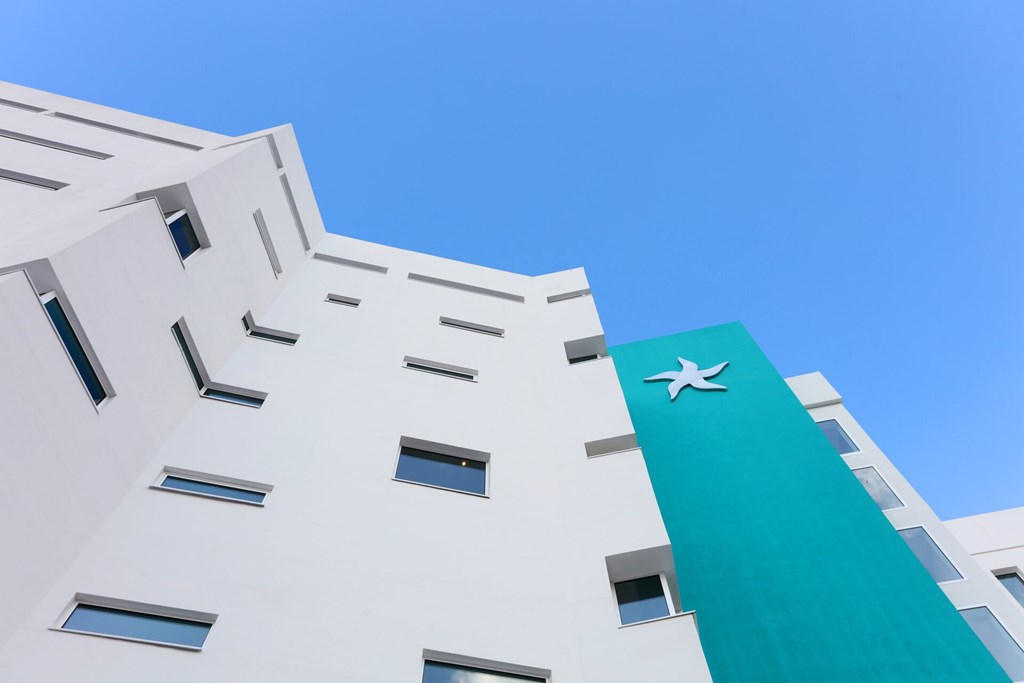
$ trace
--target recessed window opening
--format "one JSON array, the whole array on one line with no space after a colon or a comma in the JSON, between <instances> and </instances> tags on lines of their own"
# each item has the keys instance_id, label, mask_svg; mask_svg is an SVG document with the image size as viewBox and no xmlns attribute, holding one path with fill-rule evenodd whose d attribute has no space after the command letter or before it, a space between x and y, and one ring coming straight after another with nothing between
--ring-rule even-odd
<instances>
[{"instance_id":1,"label":"recessed window opening","mask_svg":"<svg viewBox=\"0 0 1024 683\"><path fill-rule=\"evenodd\" d=\"M194 343L183 318L171 326L172 332L178 344L199 393L201 397L257 408L261 407L265 401L267 393L219 383L210 380L195 348Z\"/></svg>"},{"instance_id":2,"label":"recessed window opening","mask_svg":"<svg viewBox=\"0 0 1024 683\"><path fill-rule=\"evenodd\" d=\"M857 452L859 449L842 427L836 419L829 419L817 423L829 441L840 455L845 455L853 452Z\"/></svg>"},{"instance_id":3,"label":"recessed window opening","mask_svg":"<svg viewBox=\"0 0 1024 683\"><path fill-rule=\"evenodd\" d=\"M45 112L45 108L5 99L0 98L0 105L4 105L6 106L36 113Z\"/></svg>"},{"instance_id":4,"label":"recessed window opening","mask_svg":"<svg viewBox=\"0 0 1024 683\"><path fill-rule=\"evenodd\" d=\"M24 173L7 169L0 168L0 179L15 183L52 191L56 191L68 186L68 183L58 181Z\"/></svg>"},{"instance_id":5,"label":"recessed window opening","mask_svg":"<svg viewBox=\"0 0 1024 683\"><path fill-rule=\"evenodd\" d=\"M287 345L294 345L301 335L256 325L251 311L247 311L242 320L243 327L247 336L254 338Z\"/></svg>"},{"instance_id":6,"label":"recessed window opening","mask_svg":"<svg viewBox=\"0 0 1024 683\"><path fill-rule=\"evenodd\" d=\"M266 251L275 276L283 272L278 255L274 246L261 209L257 209L253 214L254 220Z\"/></svg>"},{"instance_id":7,"label":"recessed window opening","mask_svg":"<svg viewBox=\"0 0 1024 683\"><path fill-rule=\"evenodd\" d=\"M440 286L467 292L479 294L521 303L525 303L525 297L511 293L463 283L425 275L417 273L409 273L408 279Z\"/></svg>"},{"instance_id":8,"label":"recessed window opening","mask_svg":"<svg viewBox=\"0 0 1024 683\"><path fill-rule=\"evenodd\" d=\"M992 613L987 606L980 606L958 610L964 619L1000 665L1012 681L1024 681L1024 651L1020 645Z\"/></svg>"},{"instance_id":9,"label":"recessed window opening","mask_svg":"<svg viewBox=\"0 0 1024 683\"><path fill-rule=\"evenodd\" d=\"M198 151L204 148L196 145L149 134L134 130L92 120L60 112L49 112L48 115L61 119L67 120L113 132L119 133L153 142L157 142L177 147L194 151Z\"/></svg>"},{"instance_id":10,"label":"recessed window opening","mask_svg":"<svg viewBox=\"0 0 1024 683\"><path fill-rule=\"evenodd\" d=\"M503 329L451 318L440 316L439 321L440 325L452 328L498 337L505 337L505 332Z\"/></svg>"},{"instance_id":11,"label":"recessed window opening","mask_svg":"<svg viewBox=\"0 0 1024 683\"><path fill-rule=\"evenodd\" d=\"M588 442L584 444L586 453L588 458L592 458L624 452L639 449L638 441L635 433L632 433Z\"/></svg>"},{"instance_id":12,"label":"recessed window opening","mask_svg":"<svg viewBox=\"0 0 1024 683\"><path fill-rule=\"evenodd\" d=\"M286 174L280 175L280 182L295 225L303 247L307 253L310 249L310 244L299 212Z\"/></svg>"},{"instance_id":13,"label":"recessed window opening","mask_svg":"<svg viewBox=\"0 0 1024 683\"><path fill-rule=\"evenodd\" d=\"M394 478L397 480L483 496L487 494L487 469L489 454L468 449L403 437L400 443L399 457Z\"/></svg>"},{"instance_id":14,"label":"recessed window opening","mask_svg":"<svg viewBox=\"0 0 1024 683\"><path fill-rule=\"evenodd\" d=\"M196 650L201 649L218 615L84 594L76 594L74 602L61 618L55 630Z\"/></svg>"},{"instance_id":15,"label":"recessed window opening","mask_svg":"<svg viewBox=\"0 0 1024 683\"><path fill-rule=\"evenodd\" d=\"M172 467L165 467L156 481L151 487L186 494L262 506L273 486Z\"/></svg>"},{"instance_id":16,"label":"recessed window opening","mask_svg":"<svg viewBox=\"0 0 1024 683\"><path fill-rule=\"evenodd\" d=\"M383 266L330 255L317 252L313 254L313 259L361 270L365 270L382 274L388 273L388 268Z\"/></svg>"},{"instance_id":17,"label":"recessed window opening","mask_svg":"<svg viewBox=\"0 0 1024 683\"><path fill-rule=\"evenodd\" d=\"M923 527L912 527L905 529L898 530L898 532L937 584L964 578Z\"/></svg>"},{"instance_id":18,"label":"recessed window opening","mask_svg":"<svg viewBox=\"0 0 1024 683\"><path fill-rule=\"evenodd\" d=\"M325 300L326 302L338 304L351 307L358 307L361 303L360 299L332 293L327 293Z\"/></svg>"},{"instance_id":19,"label":"recessed window opening","mask_svg":"<svg viewBox=\"0 0 1024 683\"><path fill-rule=\"evenodd\" d=\"M587 288L585 289L577 290L554 295L546 297L549 304L572 299L591 295L591 290Z\"/></svg>"},{"instance_id":20,"label":"recessed window opening","mask_svg":"<svg viewBox=\"0 0 1024 683\"><path fill-rule=\"evenodd\" d=\"M498 670L427 660L424 663L422 683L499 683L521 681L540 683L546 683L548 678L505 672Z\"/></svg>"},{"instance_id":21,"label":"recessed window opening","mask_svg":"<svg viewBox=\"0 0 1024 683\"><path fill-rule=\"evenodd\" d=\"M668 593L662 575L654 575L614 583L621 623L625 625L666 617L673 613L667 597Z\"/></svg>"},{"instance_id":22,"label":"recessed window opening","mask_svg":"<svg viewBox=\"0 0 1024 683\"><path fill-rule=\"evenodd\" d=\"M112 157L112 155L101 152L46 139L24 134L18 132L0 129L0 137L6 138L26 143L49 148L101 160L104 160Z\"/></svg>"},{"instance_id":23,"label":"recessed window opening","mask_svg":"<svg viewBox=\"0 0 1024 683\"><path fill-rule=\"evenodd\" d=\"M563 342L567 361L571 365L596 360L603 358L608 357L608 352L604 335L596 335L596 336Z\"/></svg>"},{"instance_id":24,"label":"recessed window opening","mask_svg":"<svg viewBox=\"0 0 1024 683\"><path fill-rule=\"evenodd\" d=\"M996 575L997 580L1001 583L1015 600L1024 608L1024 578L1014 570L1010 572L1000 573Z\"/></svg>"},{"instance_id":25,"label":"recessed window opening","mask_svg":"<svg viewBox=\"0 0 1024 683\"><path fill-rule=\"evenodd\" d=\"M883 511L904 507L902 502L873 466L869 466L852 470L853 474L864 487L870 496Z\"/></svg>"},{"instance_id":26,"label":"recessed window opening","mask_svg":"<svg viewBox=\"0 0 1024 683\"><path fill-rule=\"evenodd\" d=\"M108 396L108 392L90 360L86 350L63 308L58 297L55 292L48 292L41 297L41 301L54 327L94 404L99 406Z\"/></svg>"},{"instance_id":27,"label":"recessed window opening","mask_svg":"<svg viewBox=\"0 0 1024 683\"><path fill-rule=\"evenodd\" d=\"M166 213L165 218L169 231L182 261L186 259L201 248L201 243L185 209Z\"/></svg>"},{"instance_id":28,"label":"recessed window opening","mask_svg":"<svg viewBox=\"0 0 1024 683\"><path fill-rule=\"evenodd\" d=\"M406 356L404 360L404 367L411 369L473 382L477 381L478 371L473 369L417 358Z\"/></svg>"}]
</instances>

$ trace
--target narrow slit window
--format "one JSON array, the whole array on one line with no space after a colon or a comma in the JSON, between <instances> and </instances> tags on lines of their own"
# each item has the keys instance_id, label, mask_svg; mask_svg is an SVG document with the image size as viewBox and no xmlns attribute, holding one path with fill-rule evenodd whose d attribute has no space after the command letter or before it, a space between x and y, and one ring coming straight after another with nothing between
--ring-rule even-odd
<instances>
[{"instance_id":1,"label":"narrow slit window","mask_svg":"<svg viewBox=\"0 0 1024 683\"><path fill-rule=\"evenodd\" d=\"M331 303L352 307L358 307L361 303L360 299L332 293L328 293L326 296L325 301Z\"/></svg>"},{"instance_id":2,"label":"narrow slit window","mask_svg":"<svg viewBox=\"0 0 1024 683\"><path fill-rule=\"evenodd\" d=\"M870 496L883 511L905 507L902 502L873 466L855 469L852 472Z\"/></svg>"},{"instance_id":3,"label":"narrow slit window","mask_svg":"<svg viewBox=\"0 0 1024 683\"><path fill-rule=\"evenodd\" d=\"M525 303L525 298L521 295L459 282L416 273L408 273L408 279L454 289L493 297L521 303Z\"/></svg>"},{"instance_id":4,"label":"narrow slit window","mask_svg":"<svg viewBox=\"0 0 1024 683\"><path fill-rule=\"evenodd\" d=\"M307 253L310 249L310 244L299 212L286 174L280 175L280 182L295 225L303 247Z\"/></svg>"},{"instance_id":5,"label":"narrow slit window","mask_svg":"<svg viewBox=\"0 0 1024 683\"><path fill-rule=\"evenodd\" d=\"M504 337L505 333L504 329L441 316L439 320L440 325L451 328L483 334L498 337Z\"/></svg>"},{"instance_id":6,"label":"narrow slit window","mask_svg":"<svg viewBox=\"0 0 1024 683\"><path fill-rule=\"evenodd\" d=\"M6 106L36 113L40 113L46 111L45 108L27 104L11 100L0 98L0 105Z\"/></svg>"},{"instance_id":7,"label":"narrow slit window","mask_svg":"<svg viewBox=\"0 0 1024 683\"><path fill-rule=\"evenodd\" d=\"M283 272L278 255L275 248L261 209L257 209L253 214L254 220L268 256L269 261L276 276Z\"/></svg>"},{"instance_id":8,"label":"narrow slit window","mask_svg":"<svg viewBox=\"0 0 1024 683\"><path fill-rule=\"evenodd\" d=\"M247 311L242 320L243 327L247 336L258 339L288 345L294 345L301 335L256 325L251 311Z\"/></svg>"},{"instance_id":9,"label":"narrow slit window","mask_svg":"<svg viewBox=\"0 0 1024 683\"><path fill-rule=\"evenodd\" d=\"M95 405L99 405L107 398L108 393L98 375L70 321L61 305L56 293L51 292L43 296L42 302L47 313L72 362L83 382Z\"/></svg>"},{"instance_id":10,"label":"narrow slit window","mask_svg":"<svg viewBox=\"0 0 1024 683\"><path fill-rule=\"evenodd\" d=\"M836 419L829 419L817 423L826 437L840 455L844 455L859 451L859 449Z\"/></svg>"},{"instance_id":11,"label":"narrow slit window","mask_svg":"<svg viewBox=\"0 0 1024 683\"><path fill-rule=\"evenodd\" d=\"M313 255L314 259L337 265L384 274L388 273L388 268L383 266L355 260L324 254L316 251Z\"/></svg>"},{"instance_id":12,"label":"narrow slit window","mask_svg":"<svg viewBox=\"0 0 1024 683\"><path fill-rule=\"evenodd\" d=\"M7 169L0 168L0 179L15 183L52 191L56 191L68 186L68 183L45 178Z\"/></svg>"},{"instance_id":13,"label":"narrow slit window","mask_svg":"<svg viewBox=\"0 0 1024 683\"><path fill-rule=\"evenodd\" d=\"M468 450L433 446L426 444L420 447L402 443L395 475L396 480L484 496L487 491L487 454Z\"/></svg>"},{"instance_id":14,"label":"narrow slit window","mask_svg":"<svg viewBox=\"0 0 1024 683\"><path fill-rule=\"evenodd\" d=\"M1024 579L1017 572L1009 572L996 575L997 579L1006 589L1015 600L1024 608Z\"/></svg>"},{"instance_id":15,"label":"narrow slit window","mask_svg":"<svg viewBox=\"0 0 1024 683\"><path fill-rule=\"evenodd\" d=\"M428 360L410 357L406 356L404 360L404 367L411 369L473 382L477 381L478 372L472 369Z\"/></svg>"},{"instance_id":16,"label":"narrow slit window","mask_svg":"<svg viewBox=\"0 0 1024 683\"><path fill-rule=\"evenodd\" d=\"M0 129L0 137L6 138L22 142L88 157L100 160L104 160L112 157L112 155L97 151L68 144L24 134L14 131Z\"/></svg>"},{"instance_id":17,"label":"narrow slit window","mask_svg":"<svg viewBox=\"0 0 1024 683\"><path fill-rule=\"evenodd\" d=\"M615 591L618 604L621 624L626 625L665 617L672 614L661 575L654 575L615 583Z\"/></svg>"},{"instance_id":18,"label":"narrow slit window","mask_svg":"<svg viewBox=\"0 0 1024 683\"><path fill-rule=\"evenodd\" d=\"M559 294L548 296L547 301L549 304L559 302L591 295L591 290L588 288Z\"/></svg>"},{"instance_id":19,"label":"narrow slit window","mask_svg":"<svg viewBox=\"0 0 1024 683\"><path fill-rule=\"evenodd\" d=\"M166 467L152 488L167 490L179 493L262 506L273 486L176 468Z\"/></svg>"},{"instance_id":20,"label":"narrow slit window","mask_svg":"<svg viewBox=\"0 0 1024 683\"><path fill-rule=\"evenodd\" d=\"M78 595L74 606L56 629L63 631L197 650L201 649L216 619L216 615L92 596Z\"/></svg>"},{"instance_id":21,"label":"narrow slit window","mask_svg":"<svg viewBox=\"0 0 1024 683\"><path fill-rule=\"evenodd\" d=\"M942 583L964 578L923 527L913 527L897 531L928 572L937 583Z\"/></svg>"},{"instance_id":22,"label":"narrow slit window","mask_svg":"<svg viewBox=\"0 0 1024 683\"><path fill-rule=\"evenodd\" d=\"M52 112L48 115L61 119L67 120L86 125L154 142L157 142L194 151L201 151L203 147L146 133L68 114L60 112Z\"/></svg>"},{"instance_id":23,"label":"narrow slit window","mask_svg":"<svg viewBox=\"0 0 1024 683\"><path fill-rule=\"evenodd\" d=\"M191 338L184 323L184 319L180 319L171 328L200 396L211 399L257 408L262 406L268 394L266 393L218 383L210 380L199 358Z\"/></svg>"},{"instance_id":24,"label":"narrow slit window","mask_svg":"<svg viewBox=\"0 0 1024 683\"><path fill-rule=\"evenodd\" d=\"M545 683L549 678L513 673L509 673L490 669L426 660L424 664L422 683L508 683L525 681L536 683Z\"/></svg>"},{"instance_id":25,"label":"narrow slit window","mask_svg":"<svg viewBox=\"0 0 1024 683\"><path fill-rule=\"evenodd\" d=\"M186 259L201 248L201 244L187 212L182 210L165 214L165 219L170 233L182 261Z\"/></svg>"}]
</instances>

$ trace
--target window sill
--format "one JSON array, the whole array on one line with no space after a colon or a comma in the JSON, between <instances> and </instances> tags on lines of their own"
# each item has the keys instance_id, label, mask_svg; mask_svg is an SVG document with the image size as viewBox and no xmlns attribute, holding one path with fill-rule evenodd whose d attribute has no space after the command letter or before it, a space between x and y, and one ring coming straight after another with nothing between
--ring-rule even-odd
<instances>
[{"instance_id":1,"label":"window sill","mask_svg":"<svg viewBox=\"0 0 1024 683\"><path fill-rule=\"evenodd\" d=\"M261 507L266 507L265 502L258 502L250 501L224 496L220 496L192 491L177 489L161 486L157 484L150 484L148 488L167 492L196 497L241 504L250 506Z\"/></svg>"},{"instance_id":2,"label":"window sill","mask_svg":"<svg viewBox=\"0 0 1024 683\"><path fill-rule=\"evenodd\" d=\"M191 646L187 645L127 637L94 632L56 627L52 627L48 630L117 640L153 645L170 648L196 652L202 652L202 647Z\"/></svg>"},{"instance_id":3,"label":"window sill","mask_svg":"<svg viewBox=\"0 0 1024 683\"><path fill-rule=\"evenodd\" d=\"M627 624L620 624L620 629L663 621L674 619L685 616L694 615L695 611L686 611L646 620L642 621L634 622Z\"/></svg>"},{"instance_id":4,"label":"window sill","mask_svg":"<svg viewBox=\"0 0 1024 683\"><path fill-rule=\"evenodd\" d=\"M479 493L432 484L392 477L392 481L409 484L467 495L479 498L489 499L490 497L488 493Z\"/></svg>"}]
</instances>

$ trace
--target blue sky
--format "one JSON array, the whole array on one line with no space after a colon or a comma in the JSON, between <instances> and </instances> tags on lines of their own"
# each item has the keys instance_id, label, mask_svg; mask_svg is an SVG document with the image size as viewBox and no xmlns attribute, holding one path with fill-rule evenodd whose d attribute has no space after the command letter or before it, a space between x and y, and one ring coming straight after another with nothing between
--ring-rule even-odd
<instances>
[{"instance_id":1,"label":"blue sky","mask_svg":"<svg viewBox=\"0 0 1024 683\"><path fill-rule=\"evenodd\" d=\"M1024 454L1020 445L1024 405L1024 267L1024 5L1017 1L820 3L547 2L261 3L73 3L8 3L0 30L1 79L224 133L240 134L285 122L294 123L325 221L333 232L528 274L586 266L610 343L620 343L741 319L785 376L820 369L843 394L848 408L944 519L1024 504Z\"/></svg>"}]
</instances>

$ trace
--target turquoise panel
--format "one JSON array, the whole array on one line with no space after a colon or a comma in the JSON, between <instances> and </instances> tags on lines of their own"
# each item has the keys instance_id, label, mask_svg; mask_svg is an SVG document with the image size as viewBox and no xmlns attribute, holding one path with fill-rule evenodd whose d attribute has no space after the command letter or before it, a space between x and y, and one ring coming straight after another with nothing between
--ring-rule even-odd
<instances>
[{"instance_id":1,"label":"turquoise panel","mask_svg":"<svg viewBox=\"0 0 1024 683\"><path fill-rule=\"evenodd\" d=\"M763 353L740 324L731 324L615 347L611 352L673 547L684 609L695 609L703 646L715 683L852 681L1006 683L1006 676L856 480ZM728 391L699 391L689 386L670 402L666 382L643 383L644 377L679 369L677 355L697 363L703 369L729 360L726 370L708 381L727 385Z\"/></svg>"}]
</instances>

